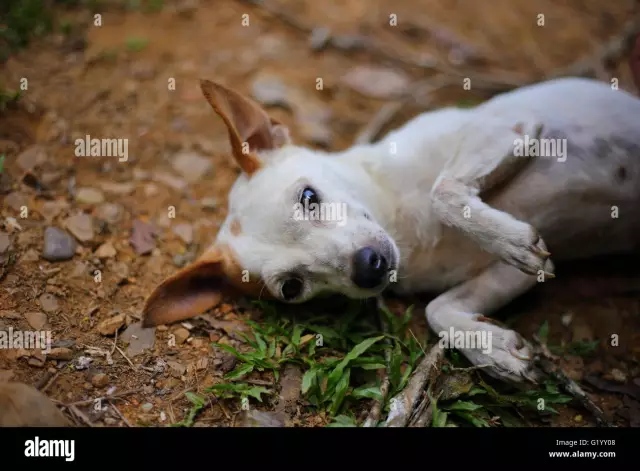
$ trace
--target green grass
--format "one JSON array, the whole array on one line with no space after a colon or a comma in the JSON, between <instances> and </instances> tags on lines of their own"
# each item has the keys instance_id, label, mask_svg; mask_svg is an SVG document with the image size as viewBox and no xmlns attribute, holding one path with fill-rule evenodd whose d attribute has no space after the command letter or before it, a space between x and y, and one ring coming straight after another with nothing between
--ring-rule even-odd
<instances>
[{"instance_id":1,"label":"green grass","mask_svg":"<svg viewBox=\"0 0 640 471\"><path fill-rule=\"evenodd\" d=\"M100 11L102 7L102 0L1 0L0 5L0 64L6 61L11 54L25 47L34 39L56 30L55 11L70 8L80 7L89 9L93 13ZM68 34L73 26L63 21L58 27L63 34Z\"/></svg>"},{"instance_id":2,"label":"green grass","mask_svg":"<svg viewBox=\"0 0 640 471\"><path fill-rule=\"evenodd\" d=\"M160 11L164 6L164 0L123 0L124 5L126 9L133 11L143 11L149 13L154 13Z\"/></svg>"},{"instance_id":3,"label":"green grass","mask_svg":"<svg viewBox=\"0 0 640 471\"><path fill-rule=\"evenodd\" d=\"M483 101L479 99L461 99L463 100L459 100L456 104L456 107L463 108L473 108L481 104Z\"/></svg>"},{"instance_id":4,"label":"green grass","mask_svg":"<svg viewBox=\"0 0 640 471\"><path fill-rule=\"evenodd\" d=\"M597 348L600 342L599 340L588 341L584 341L575 341L566 345L548 345L549 351L555 355L563 356L564 355L587 356L593 353ZM546 320L540 327L537 335L541 342L546 344L548 340L548 323Z\"/></svg>"},{"instance_id":5,"label":"green grass","mask_svg":"<svg viewBox=\"0 0 640 471\"><path fill-rule=\"evenodd\" d=\"M129 51L136 52L143 50L148 44L148 39L144 38L135 37L131 37L126 39L126 47Z\"/></svg>"},{"instance_id":6,"label":"green grass","mask_svg":"<svg viewBox=\"0 0 640 471\"><path fill-rule=\"evenodd\" d=\"M400 317L385 311L381 313L386 325L385 332L381 332L370 312L364 312L362 303L355 302L341 315L289 318L278 312L274 304L257 302L264 312L262 323L248 322L252 335L243 335L245 345L239 350L225 344L213 343L214 347L224 350L238 358L237 366L223 377L223 382L205 390L202 395L188 397L193 406L180 426L191 426L197 413L206 406L208 394L220 399L237 400L240 407L248 401L269 407L276 396L277 386L256 386L244 381L252 372L269 373L278 382L284 364L293 363L302 368L301 392L305 412L313 414L324 412L331 421L327 427L356 427L361 425L356 418L371 407L372 399L381 399L379 370L386 370L390 384L383 412L389 413L389 399L403 390L426 349L426 339L417 339L407 328L412 312L411 307ZM501 383L492 386L479 369L473 369L457 350L448 350L438 383L438 397L432 397L433 420L431 425L435 427L518 427L526 425L528 420L558 414L553 405L570 402L572 398L561 393L556 384L548 380L538 388L522 391Z\"/></svg>"},{"instance_id":7,"label":"green grass","mask_svg":"<svg viewBox=\"0 0 640 471\"><path fill-rule=\"evenodd\" d=\"M9 54L27 45L33 37L41 36L52 30L53 23L51 12L46 8L44 0L4 0L0 5L0 15L3 19L0 28L0 61L3 62L9 57Z\"/></svg>"},{"instance_id":8,"label":"green grass","mask_svg":"<svg viewBox=\"0 0 640 471\"><path fill-rule=\"evenodd\" d=\"M14 104L18 102L22 95L20 90L15 91L11 91L7 89L0 85L0 112L2 112Z\"/></svg>"}]
</instances>

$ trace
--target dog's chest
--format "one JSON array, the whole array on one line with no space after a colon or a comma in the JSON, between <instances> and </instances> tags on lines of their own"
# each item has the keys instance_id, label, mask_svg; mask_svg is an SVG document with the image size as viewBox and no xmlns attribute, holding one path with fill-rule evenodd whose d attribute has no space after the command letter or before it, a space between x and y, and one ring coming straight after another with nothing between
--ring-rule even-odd
<instances>
[{"instance_id":1,"label":"dog's chest","mask_svg":"<svg viewBox=\"0 0 640 471\"><path fill-rule=\"evenodd\" d=\"M399 294L406 294L424 292L442 292L464 281L476 276L495 260L493 256L479 248L475 243L457 231L443 226L432 217L430 223L412 231L408 226L400 237L401 263L396 282L392 284L391 289ZM431 225L426 231L423 227Z\"/></svg>"}]
</instances>

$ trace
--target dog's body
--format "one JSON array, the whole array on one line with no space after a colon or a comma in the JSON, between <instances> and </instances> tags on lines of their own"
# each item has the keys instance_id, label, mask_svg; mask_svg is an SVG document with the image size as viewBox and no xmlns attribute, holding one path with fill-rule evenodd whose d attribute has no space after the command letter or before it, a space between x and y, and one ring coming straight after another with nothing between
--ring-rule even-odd
<instances>
[{"instance_id":1,"label":"dog's body","mask_svg":"<svg viewBox=\"0 0 640 471\"><path fill-rule=\"evenodd\" d=\"M385 201L371 201L370 206L390 209L377 220L403 248L398 281L389 287L400 293L442 291L470 278L499 258L501 251L518 249L505 247L510 241L503 239L496 243L497 257L489 253L465 233L477 232L473 197L451 191L443 194L445 208L434 209L435 182L450 178L481 190L479 195L486 204L536 228L557 260L562 260L630 250L640 243L640 100L624 92L614 91L607 85L582 79L571 79L544 83L499 96L474 109L451 108L422 114L374 145L355 147L336 157L370 169L371 183L381 187L380 197ZM556 157L517 157L508 162L518 136L512 129L520 122L531 137L538 124L543 126L541 138L566 138L568 145L566 162L559 162ZM471 210L463 232L445 225L439 212L453 211L462 216L464 205ZM518 167L502 181L490 182L498 188L481 185L482 177L509 165ZM496 224L512 225L512 219L497 215ZM506 226L496 237L501 238L509 233ZM618 207L618 220L612 217L613 206ZM513 234L525 239L527 234Z\"/></svg>"},{"instance_id":2,"label":"dog's body","mask_svg":"<svg viewBox=\"0 0 640 471\"><path fill-rule=\"evenodd\" d=\"M506 93L470 110L449 108L420 115L376 144L356 146L334 155L290 145L286 131L252 103L236 93L211 82L202 82L206 97L228 126L235 157L245 171L230 192L229 214L212 249L199 262L161 284L147 302L145 317L147 325L196 315L216 301L220 286L205 288L194 280L209 277L224 278L248 292L266 292L275 298L299 303L327 290L353 297L375 296L387 287L401 294L428 291L442 292L426 308L428 323L435 332L457 331L492 332L492 347L489 352L474 347L462 351L475 364L489 365L485 370L495 376L516 381L529 376L530 347L515 333L491 322L484 317L553 275L547 247L556 261L635 250L640 242L640 99L599 82L581 79L560 79ZM348 208L349 222L339 228L332 222L301 221L291 218L292 203L304 200L342 202ZM556 144L554 155L517 156L520 139ZM252 280L237 280L243 274Z\"/></svg>"}]
</instances>

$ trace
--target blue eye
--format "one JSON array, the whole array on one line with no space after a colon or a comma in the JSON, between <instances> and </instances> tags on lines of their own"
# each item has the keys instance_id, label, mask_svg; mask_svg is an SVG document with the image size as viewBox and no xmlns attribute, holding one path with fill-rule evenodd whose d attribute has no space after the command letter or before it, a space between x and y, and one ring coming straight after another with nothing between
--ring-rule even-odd
<instances>
[{"instance_id":1,"label":"blue eye","mask_svg":"<svg viewBox=\"0 0 640 471\"><path fill-rule=\"evenodd\" d=\"M309 205L313 203L318 204L319 204L319 198L316 192L312 188L308 187L306 187L303 191L300 198L300 203L303 205Z\"/></svg>"}]
</instances>

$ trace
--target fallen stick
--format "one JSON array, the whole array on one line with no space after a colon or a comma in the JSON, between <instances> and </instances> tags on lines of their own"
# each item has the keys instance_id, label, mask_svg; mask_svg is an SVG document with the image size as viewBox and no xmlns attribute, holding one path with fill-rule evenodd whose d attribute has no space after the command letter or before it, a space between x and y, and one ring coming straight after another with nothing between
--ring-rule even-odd
<instances>
[{"instance_id":1,"label":"fallen stick","mask_svg":"<svg viewBox=\"0 0 640 471\"><path fill-rule=\"evenodd\" d=\"M374 401L374 404L362 426L365 427L376 427L379 423L381 414L388 394L390 385L389 370L391 362L391 348L388 348L385 352L385 361L386 367L383 380L380 388L381 398ZM378 296L376 304L379 318L383 332L387 335L388 329L384 317L383 318L381 307L385 307L384 300ZM390 346L389 338L384 341Z\"/></svg>"},{"instance_id":2,"label":"fallen stick","mask_svg":"<svg viewBox=\"0 0 640 471\"><path fill-rule=\"evenodd\" d=\"M535 334L533 337L538 347L534 353L534 361L542 371L560 383L567 393L574 397L581 405L593 415L598 426L603 427L614 427L606 418L603 411L592 401L584 390L553 362L546 346Z\"/></svg>"},{"instance_id":3,"label":"fallen stick","mask_svg":"<svg viewBox=\"0 0 640 471\"><path fill-rule=\"evenodd\" d=\"M85 414L80 411L78 407L74 405L71 405L68 407L74 416L78 418L89 427L94 427L93 423L90 420Z\"/></svg>"},{"instance_id":4,"label":"fallen stick","mask_svg":"<svg viewBox=\"0 0 640 471\"><path fill-rule=\"evenodd\" d=\"M128 427L132 427L131 423L127 420L123 413L117 408L117 406L110 402L109 403L110 405L114 411L122 420L124 424Z\"/></svg>"},{"instance_id":5,"label":"fallen stick","mask_svg":"<svg viewBox=\"0 0 640 471\"><path fill-rule=\"evenodd\" d=\"M388 372L385 372L384 378L380 388L381 399L376 399L373 406L362 426L363 427L376 427L379 423L382 410L387 396L389 391L390 383ZM388 352L384 357L388 357L391 355ZM386 359L387 366L389 363L389 359L387 358Z\"/></svg>"},{"instance_id":6,"label":"fallen stick","mask_svg":"<svg viewBox=\"0 0 640 471\"><path fill-rule=\"evenodd\" d=\"M557 70L546 76L547 79L569 76L594 77L597 72L599 67L603 64L608 64L617 62L632 48L634 39L640 34L640 18L636 18L625 25L621 33L611 39L592 56L577 61L566 67Z\"/></svg>"},{"instance_id":7,"label":"fallen stick","mask_svg":"<svg viewBox=\"0 0 640 471\"><path fill-rule=\"evenodd\" d=\"M427 427L431 426L433 417L433 407L429 398L424 399L414 417L410 422L409 427Z\"/></svg>"},{"instance_id":8,"label":"fallen stick","mask_svg":"<svg viewBox=\"0 0 640 471\"><path fill-rule=\"evenodd\" d=\"M112 395L98 397L93 399L78 401L70 403L63 403L59 401L53 400L52 401L57 404L64 407L79 406L93 404L98 400L102 402L103 401L107 401L115 399L119 399L125 396L143 391L143 388L135 389Z\"/></svg>"},{"instance_id":9,"label":"fallen stick","mask_svg":"<svg viewBox=\"0 0 640 471\"><path fill-rule=\"evenodd\" d=\"M444 349L437 343L422 360L403 391L391 399L390 404L390 411L385 425L389 427L404 427L409 423L415 407L427 383L439 374L440 366L444 356Z\"/></svg>"}]
</instances>

